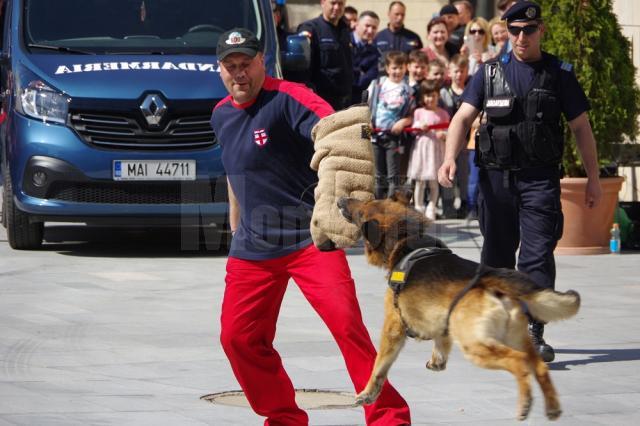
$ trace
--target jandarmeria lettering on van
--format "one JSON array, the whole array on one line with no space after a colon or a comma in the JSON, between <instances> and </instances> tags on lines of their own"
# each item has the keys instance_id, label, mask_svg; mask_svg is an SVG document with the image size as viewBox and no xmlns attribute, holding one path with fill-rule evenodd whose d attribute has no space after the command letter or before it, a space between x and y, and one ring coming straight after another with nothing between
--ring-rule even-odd
<instances>
[{"instance_id":1,"label":"jandarmeria lettering on van","mask_svg":"<svg viewBox=\"0 0 640 426\"><path fill-rule=\"evenodd\" d=\"M218 64L208 63L198 63L184 62L180 63L166 62L104 62L102 63L94 63L66 65L59 65L56 70L55 74L63 74L89 72L114 71L119 70L166 70L185 71L208 72L219 72L219 68Z\"/></svg>"}]
</instances>

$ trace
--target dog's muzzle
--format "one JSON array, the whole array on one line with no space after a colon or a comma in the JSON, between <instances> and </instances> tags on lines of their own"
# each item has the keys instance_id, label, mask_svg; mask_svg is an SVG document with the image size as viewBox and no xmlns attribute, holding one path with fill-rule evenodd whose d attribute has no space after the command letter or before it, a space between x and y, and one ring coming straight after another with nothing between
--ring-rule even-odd
<instances>
[{"instance_id":1,"label":"dog's muzzle","mask_svg":"<svg viewBox=\"0 0 640 426\"><path fill-rule=\"evenodd\" d=\"M352 218L351 212L350 212L348 207L349 203L349 198L343 197L337 201L337 205L340 210L340 211L343 216L347 221L352 222L353 216Z\"/></svg>"}]
</instances>

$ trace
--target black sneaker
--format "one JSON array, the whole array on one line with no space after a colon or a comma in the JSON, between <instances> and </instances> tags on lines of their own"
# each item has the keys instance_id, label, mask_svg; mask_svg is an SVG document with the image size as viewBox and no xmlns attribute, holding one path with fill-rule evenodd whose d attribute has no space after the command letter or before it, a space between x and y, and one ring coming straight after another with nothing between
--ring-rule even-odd
<instances>
[{"instance_id":1,"label":"black sneaker","mask_svg":"<svg viewBox=\"0 0 640 426\"><path fill-rule=\"evenodd\" d=\"M543 337L544 329L544 324L539 322L534 321L529 323L529 327L528 330L535 348L545 363L549 363L553 361L555 357L554 349L544 341Z\"/></svg>"}]
</instances>

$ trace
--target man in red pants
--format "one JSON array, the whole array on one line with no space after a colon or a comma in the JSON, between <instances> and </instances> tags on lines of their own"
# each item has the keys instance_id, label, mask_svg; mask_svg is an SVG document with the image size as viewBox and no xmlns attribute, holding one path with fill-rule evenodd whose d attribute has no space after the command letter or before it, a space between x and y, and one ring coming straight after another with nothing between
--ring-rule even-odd
<instances>
[{"instance_id":1,"label":"man in red pants","mask_svg":"<svg viewBox=\"0 0 640 426\"><path fill-rule=\"evenodd\" d=\"M308 425L308 415L296 405L294 388L273 345L278 314L288 282L292 277L309 302L329 328L342 353L356 392L365 388L376 354L362 319L346 257L342 250L320 251L313 245L310 233L310 218L314 203L312 187L317 181L317 175L309 166L313 153L311 130L321 118L334 112L327 103L304 86L266 76L263 57L258 40L250 31L238 28L221 35L217 47L221 77L230 95L218 103L213 111L211 123L222 147L222 159L227 174L230 203L230 224L233 235L227 267L226 286L221 315L221 342L236 377L254 411L265 418L265 425ZM410 424L409 408L397 391L387 383L376 403L364 408L367 425L388 426Z\"/></svg>"}]
</instances>

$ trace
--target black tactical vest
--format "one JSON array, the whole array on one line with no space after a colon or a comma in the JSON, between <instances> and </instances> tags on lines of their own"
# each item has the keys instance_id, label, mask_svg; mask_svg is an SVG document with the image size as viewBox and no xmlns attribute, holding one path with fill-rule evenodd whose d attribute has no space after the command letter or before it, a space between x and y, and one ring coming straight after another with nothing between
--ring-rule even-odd
<instances>
[{"instance_id":1,"label":"black tactical vest","mask_svg":"<svg viewBox=\"0 0 640 426\"><path fill-rule=\"evenodd\" d=\"M488 121L480 126L476 142L476 165L487 168L509 170L560 165L563 148L563 136L561 124L561 112L557 85L559 81L560 61L554 56L543 53L543 67L535 74L533 86L524 98L517 96L510 88L501 62L509 59L503 55L498 59L487 62L484 69L485 88L483 109Z\"/></svg>"}]
</instances>

